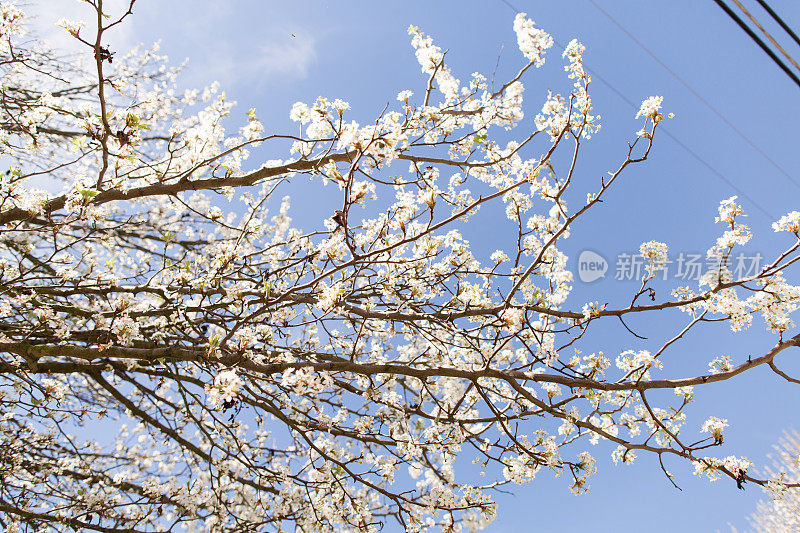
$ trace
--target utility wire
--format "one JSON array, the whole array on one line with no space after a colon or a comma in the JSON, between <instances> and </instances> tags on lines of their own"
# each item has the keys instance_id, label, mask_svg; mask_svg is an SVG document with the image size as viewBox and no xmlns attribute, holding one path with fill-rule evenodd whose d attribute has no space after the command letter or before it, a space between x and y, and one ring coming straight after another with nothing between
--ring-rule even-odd
<instances>
[{"instance_id":1,"label":"utility wire","mask_svg":"<svg viewBox=\"0 0 800 533\"><path fill-rule=\"evenodd\" d=\"M663 68L708 108L733 131L765 159L791 182L796 188L800 189L800 183L750 139L750 138L727 119L725 115L718 110L673 70L606 11L594 0L588 1L633 41Z\"/></svg>"},{"instance_id":2,"label":"utility wire","mask_svg":"<svg viewBox=\"0 0 800 533\"><path fill-rule=\"evenodd\" d=\"M775 220L775 217L771 214L746 193L705 160L698 154L682 142L667 129L662 126L662 130L665 135L671 139L680 147L710 171L718 178L734 190L742 197L748 201L770 221ZM638 110L638 106L613 85L594 70L584 66L585 70L594 78L598 80L605 85L622 100L630 106L633 110ZM517 13L522 12L507 0L499 0ZM564 46L554 39L554 43L561 49L564 50Z\"/></svg>"},{"instance_id":3,"label":"utility wire","mask_svg":"<svg viewBox=\"0 0 800 533\"><path fill-rule=\"evenodd\" d=\"M761 0L757 0L758 2L786 32L790 35L797 44L800 45L800 38L782 19L765 1Z\"/></svg>"},{"instance_id":4,"label":"utility wire","mask_svg":"<svg viewBox=\"0 0 800 533\"><path fill-rule=\"evenodd\" d=\"M736 22L745 33L762 48L762 49L800 88L800 79L792 72L759 37L752 31L750 27L745 24L739 16L735 13L721 0L714 0L717 5L732 19Z\"/></svg>"},{"instance_id":5,"label":"utility wire","mask_svg":"<svg viewBox=\"0 0 800 533\"><path fill-rule=\"evenodd\" d=\"M800 66L758 21L741 3L739 0L732 0L749 19L786 58L796 69L800 70Z\"/></svg>"},{"instance_id":6,"label":"utility wire","mask_svg":"<svg viewBox=\"0 0 800 533\"><path fill-rule=\"evenodd\" d=\"M771 221L775 218L745 192L731 181L724 175L668 130L662 126L663 133L721 180L735 191L742 197L746 199ZM638 110L638 106L610 83L595 71L587 67L584 68L594 77L599 80L608 87L634 110Z\"/></svg>"}]
</instances>

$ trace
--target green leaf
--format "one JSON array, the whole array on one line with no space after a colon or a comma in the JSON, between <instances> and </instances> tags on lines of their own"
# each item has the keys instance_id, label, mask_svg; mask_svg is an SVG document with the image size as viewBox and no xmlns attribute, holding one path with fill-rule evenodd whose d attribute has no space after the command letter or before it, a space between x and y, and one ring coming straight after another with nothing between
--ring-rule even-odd
<instances>
[{"instance_id":1,"label":"green leaf","mask_svg":"<svg viewBox=\"0 0 800 533\"><path fill-rule=\"evenodd\" d=\"M79 185L76 185L76 189L81 195L86 202L90 201L99 194L99 191L89 188L84 188Z\"/></svg>"},{"instance_id":2,"label":"green leaf","mask_svg":"<svg viewBox=\"0 0 800 533\"><path fill-rule=\"evenodd\" d=\"M220 341L220 337L217 335L213 335L208 339L209 345L209 347L212 349L216 348L219 345Z\"/></svg>"}]
</instances>

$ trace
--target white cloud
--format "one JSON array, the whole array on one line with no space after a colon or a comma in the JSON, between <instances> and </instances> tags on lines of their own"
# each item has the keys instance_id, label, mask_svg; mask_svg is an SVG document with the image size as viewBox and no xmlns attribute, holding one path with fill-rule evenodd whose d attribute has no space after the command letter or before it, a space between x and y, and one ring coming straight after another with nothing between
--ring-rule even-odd
<instances>
[{"instance_id":1,"label":"white cloud","mask_svg":"<svg viewBox=\"0 0 800 533\"><path fill-rule=\"evenodd\" d=\"M183 77L185 83L195 86L205 85L213 81L218 81L225 87L243 84L265 85L279 78L284 82L288 79L299 80L306 78L316 59L316 41L312 36L299 31L295 32L294 37L287 32L270 31L259 36L259 45L252 45L246 42L215 42L214 46L197 48L188 57L189 63Z\"/></svg>"},{"instance_id":2,"label":"white cloud","mask_svg":"<svg viewBox=\"0 0 800 533\"><path fill-rule=\"evenodd\" d=\"M140 1L135 4L132 16L111 30L105 41L112 51L122 55L141 42L148 47L155 41L162 40L161 51L174 59L173 64L177 64L188 58L189 62L181 80L186 86L204 86L216 80L228 88L241 84L266 85L277 79L301 80L308 76L317 56L316 49L318 42L313 33L281 17L276 13L265 29L262 23L257 30L249 25L253 21L243 16L244 10L231 9L229 5L211 0L172 0L168 2L152 2ZM76 0L42 0L24 8L30 17L28 25L38 36L44 38L57 50L86 53L92 52L54 24L61 18L86 22L81 36L93 41L94 23L92 8ZM114 13L121 13L128 4L128 0L111 0L106 2Z\"/></svg>"},{"instance_id":3,"label":"white cloud","mask_svg":"<svg viewBox=\"0 0 800 533\"><path fill-rule=\"evenodd\" d=\"M285 16L276 10L271 11L271 17L265 22L262 18L249 16L248 4L261 5L257 2L243 2L240 9L232 9L229 4L208 0L174 0L168 3L143 3L133 18L136 34L142 41L147 34L153 40L162 38L162 50L179 62L188 57L189 63L181 79L190 86L202 86L216 80L226 88L241 84L264 85L277 78L298 80L307 77L316 58L317 34L292 22L292 15Z\"/></svg>"},{"instance_id":4,"label":"white cloud","mask_svg":"<svg viewBox=\"0 0 800 533\"><path fill-rule=\"evenodd\" d=\"M280 74L294 76L302 79L308 75L309 69L316 59L315 42L314 38L309 35L296 35L287 42L274 38L270 44L261 45L261 55L258 68L269 74Z\"/></svg>"},{"instance_id":5,"label":"white cloud","mask_svg":"<svg viewBox=\"0 0 800 533\"><path fill-rule=\"evenodd\" d=\"M84 2L61 0L45 0L21 5L27 16L26 24L35 36L45 40L57 50L72 52L91 53L86 46L71 36L63 29L56 26L57 20L64 18L74 21L81 21L85 22L80 36L93 43L96 29L96 21L93 8ZM133 17L109 30L105 41L111 44L113 49L125 53L137 43L131 22ZM127 7L128 3L121 0L111 0L108 12L113 16L119 16L126 10L121 6Z\"/></svg>"}]
</instances>

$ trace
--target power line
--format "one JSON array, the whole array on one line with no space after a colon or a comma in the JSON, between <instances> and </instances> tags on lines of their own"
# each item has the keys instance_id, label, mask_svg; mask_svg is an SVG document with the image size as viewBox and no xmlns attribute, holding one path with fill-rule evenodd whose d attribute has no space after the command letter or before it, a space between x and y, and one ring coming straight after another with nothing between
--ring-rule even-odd
<instances>
[{"instance_id":1,"label":"power line","mask_svg":"<svg viewBox=\"0 0 800 533\"><path fill-rule=\"evenodd\" d=\"M742 197L747 200L759 211L771 221L775 219L767 210L762 207L746 193L727 178L719 171L671 133L666 128L662 127L664 134L671 139L680 147L700 163L708 169L718 178L730 187ZM585 70L590 73L593 78L597 79L606 86L633 109L638 111L638 106L596 71L595 71L584 65ZM499 0L517 13L522 12L507 0ZM554 43L563 51L564 47L558 41L554 39Z\"/></svg>"},{"instance_id":2,"label":"power line","mask_svg":"<svg viewBox=\"0 0 800 533\"><path fill-rule=\"evenodd\" d=\"M800 46L800 38L796 34L769 5L765 1L761 0L757 0L758 2L772 17L793 39Z\"/></svg>"},{"instance_id":3,"label":"power line","mask_svg":"<svg viewBox=\"0 0 800 533\"><path fill-rule=\"evenodd\" d=\"M675 142L679 146L696 160L709 170L722 181L733 189L742 197L747 200L771 221L775 218L746 193L726 177L719 171L688 146L680 140L667 129L662 127L664 134ZM632 109L638 109L637 105L596 72L586 66L585 68L593 77L599 80L608 87L620 98L629 105Z\"/></svg>"},{"instance_id":4,"label":"power line","mask_svg":"<svg viewBox=\"0 0 800 533\"><path fill-rule=\"evenodd\" d=\"M514 11L517 13L518 13L522 12L518 9L508 1L506 0L499 0L502 2L512 9Z\"/></svg>"},{"instance_id":5,"label":"power line","mask_svg":"<svg viewBox=\"0 0 800 533\"><path fill-rule=\"evenodd\" d=\"M733 131L765 159L791 182L796 187L800 190L800 183L796 180L747 136L732 123L718 110L708 101L702 96L680 76L674 71L623 26L612 16L593 0L588 1L642 49L674 78L679 82L729 127Z\"/></svg>"},{"instance_id":6,"label":"power line","mask_svg":"<svg viewBox=\"0 0 800 533\"><path fill-rule=\"evenodd\" d=\"M713 0L730 18L734 20L747 35L761 47L764 52L800 87L800 80L775 54L742 20L739 16L735 13L721 0Z\"/></svg>"},{"instance_id":7,"label":"power line","mask_svg":"<svg viewBox=\"0 0 800 533\"><path fill-rule=\"evenodd\" d=\"M749 19L786 58L796 69L800 70L800 66L784 49L772 36L758 21L738 0L732 0Z\"/></svg>"}]
</instances>

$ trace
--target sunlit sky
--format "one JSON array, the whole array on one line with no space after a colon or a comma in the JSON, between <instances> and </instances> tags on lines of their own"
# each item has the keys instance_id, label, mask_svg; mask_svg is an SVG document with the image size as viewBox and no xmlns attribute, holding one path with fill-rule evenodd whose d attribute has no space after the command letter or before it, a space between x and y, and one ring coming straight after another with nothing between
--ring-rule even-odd
<instances>
[{"instance_id":1,"label":"sunlit sky","mask_svg":"<svg viewBox=\"0 0 800 533\"><path fill-rule=\"evenodd\" d=\"M669 243L671 260L681 253L704 253L723 230L713 223L719 201L738 194L756 238L745 251L771 257L790 244L786 236L772 233L770 223L800 205L800 160L796 136L800 90L711 0L596 0L597 5L646 46L663 64L653 59L589 0L535 1L516 0L379 2L375 1L137 0L130 22L111 35L108 45L120 54L139 42L161 41L161 50L176 63L189 59L181 84L200 88L217 79L242 114L256 106L268 132L296 132L287 114L295 100L310 102L320 95L350 101L354 121L370 123L401 89L423 92L425 81L410 47L407 26L417 25L443 47L455 75L463 80L476 70L503 82L523 63L512 28L515 7L525 12L563 44L576 37L586 45L585 63L595 74L592 96L603 127L588 145L578 169L576 185L588 191L621 162L641 123L634 119L637 104L650 95L664 95L664 110L676 114L658 139L650 160L624 177L600 210L579 221L564 248L572 260L589 248L609 261L607 277L588 285L577 281L568 308L580 308L587 300L626 305L636 288L635 282L614 280L616 255L637 250L640 243L654 239ZM756 486L740 491L730 479L710 483L693 475L688 463L664 459L683 491L675 490L659 469L657 458L643 456L632 466L616 467L607 459L613 447L601 444L593 449L600 469L587 496L572 496L566 480L543 470L532 484L498 495L499 517L488 531L709 531L747 528L746 517L764 495ZM710 413L730 420L721 455L744 455L760 464L784 429L799 427L796 406L800 393L765 369L759 369L725 383L698 390L685 430L695 432ZM683 377L704 371L714 357L729 354L736 362L768 351L777 340L757 319L749 331L733 335L726 327L708 328L666 354L664 376ZM622 348L653 349L675 334L685 316L631 318L630 326L649 340L626 336L621 324L594 335L585 350L603 350L612 357ZM527 117L521 128L529 128L548 90L569 92L560 51L553 49L545 67L524 79ZM298 225L308 230L322 227L320 214L333 209L329 189L304 190L294 197L292 213ZM79 19L82 12L77 0L43 1L35 27L58 45L67 41L52 25L61 15ZM496 247L497 226L484 215L466 235L484 260ZM775 0L770 4L792 26L800 29L800 3L788 0ZM800 376L796 350L779 359L783 368ZM780 32L752 0L744 2L776 36ZM671 278L655 290L664 298L679 280ZM800 271L786 272L790 280L800 284ZM665 69L664 64L692 88L688 89ZM698 95L714 107L727 123L705 105ZM800 49L781 39L798 58ZM288 158L287 152L267 155ZM745 141L731 126L750 138Z\"/></svg>"}]
</instances>

